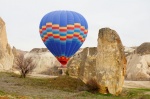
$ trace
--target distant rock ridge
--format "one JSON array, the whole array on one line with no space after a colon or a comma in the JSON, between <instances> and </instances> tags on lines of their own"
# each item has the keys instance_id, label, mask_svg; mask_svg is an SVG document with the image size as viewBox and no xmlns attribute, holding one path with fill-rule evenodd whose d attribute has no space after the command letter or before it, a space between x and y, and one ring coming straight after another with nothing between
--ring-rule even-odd
<instances>
[{"instance_id":1,"label":"distant rock ridge","mask_svg":"<svg viewBox=\"0 0 150 99\"><path fill-rule=\"evenodd\" d=\"M48 52L50 51L46 48L34 48L30 51L31 53L34 52L39 53L44 52Z\"/></svg>"},{"instance_id":2,"label":"distant rock ridge","mask_svg":"<svg viewBox=\"0 0 150 99\"><path fill-rule=\"evenodd\" d=\"M137 46L136 53L141 55L150 54L150 42L144 42L146 43L142 43L138 48Z\"/></svg>"},{"instance_id":3,"label":"distant rock ridge","mask_svg":"<svg viewBox=\"0 0 150 99\"><path fill-rule=\"evenodd\" d=\"M14 57L17 57L17 55L21 54L25 54L29 51L23 51L19 49L17 49L13 46L12 50Z\"/></svg>"}]
</instances>

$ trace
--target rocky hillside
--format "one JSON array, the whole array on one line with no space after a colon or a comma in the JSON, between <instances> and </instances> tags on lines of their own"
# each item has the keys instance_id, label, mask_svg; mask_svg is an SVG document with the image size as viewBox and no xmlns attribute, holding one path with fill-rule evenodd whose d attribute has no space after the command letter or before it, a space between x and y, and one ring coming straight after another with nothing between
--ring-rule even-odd
<instances>
[{"instance_id":1,"label":"rocky hillside","mask_svg":"<svg viewBox=\"0 0 150 99\"><path fill-rule=\"evenodd\" d=\"M48 48L35 48L33 49L29 52L25 54L26 59L28 57L32 57L34 62L35 64L36 62L36 67L33 71L32 73L35 74L52 74L52 75L58 72L57 68L60 66L61 66L59 62L57 60L47 49Z\"/></svg>"},{"instance_id":2,"label":"rocky hillside","mask_svg":"<svg viewBox=\"0 0 150 99\"><path fill-rule=\"evenodd\" d=\"M10 70L12 68L14 56L12 52L12 50L9 44L8 45L6 30L5 22L1 19L3 18L0 18L0 70Z\"/></svg>"},{"instance_id":3,"label":"rocky hillside","mask_svg":"<svg viewBox=\"0 0 150 99\"><path fill-rule=\"evenodd\" d=\"M132 54L128 56L127 57L128 62L127 65L127 70L126 79L129 80L150 80L150 42L148 43L149 42L141 44L138 48L137 46L137 49L134 51L136 52Z\"/></svg>"}]
</instances>

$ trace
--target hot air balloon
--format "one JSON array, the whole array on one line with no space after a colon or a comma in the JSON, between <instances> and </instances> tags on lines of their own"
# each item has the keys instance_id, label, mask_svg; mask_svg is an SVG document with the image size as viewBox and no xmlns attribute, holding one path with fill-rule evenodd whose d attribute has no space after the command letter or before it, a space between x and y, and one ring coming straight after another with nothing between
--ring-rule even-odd
<instances>
[{"instance_id":1,"label":"hot air balloon","mask_svg":"<svg viewBox=\"0 0 150 99\"><path fill-rule=\"evenodd\" d=\"M54 11L50 12L44 16L41 20L39 28L41 38L48 49L57 59L62 65L63 66L65 66L70 58L71 57L76 53L81 46L85 40L87 36L88 30L88 25L86 19L80 14L76 12L72 11L67 11L61 10L59 11Z\"/></svg>"}]
</instances>

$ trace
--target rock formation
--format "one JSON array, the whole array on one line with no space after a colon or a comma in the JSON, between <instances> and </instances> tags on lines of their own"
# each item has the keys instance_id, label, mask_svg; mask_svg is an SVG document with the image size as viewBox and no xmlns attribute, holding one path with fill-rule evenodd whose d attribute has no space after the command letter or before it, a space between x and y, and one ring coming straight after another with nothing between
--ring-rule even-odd
<instances>
[{"instance_id":1,"label":"rock formation","mask_svg":"<svg viewBox=\"0 0 150 99\"><path fill-rule=\"evenodd\" d=\"M142 55L142 53L136 53L135 49L140 47L142 46L140 46L135 48L129 47L125 47L125 50L124 51L127 56L127 63L125 79L128 80L141 81L150 80L150 61L149 63L150 58L150 54L146 54ZM87 67L83 65L80 64L84 62L85 62L85 65L88 64L89 61L84 61L87 60L87 57L92 57L92 64L91 66L94 67L93 65L96 64L93 62L97 59L96 58L97 51L95 50L95 53L91 56L89 56L91 52L91 51L88 50L92 49L93 49L93 48L89 47L90 48L84 48L80 50L75 54L73 58L72 57L68 64L68 72L69 76L77 78L77 77L83 78L82 74L81 77L79 76L79 72L81 75L83 72L83 67ZM85 78L84 77L84 82L86 82ZM82 68L80 73L80 67ZM86 56L86 58L82 58L85 56ZM142 52L144 53L148 52L145 50L147 52ZM94 50L95 49L96 49L95 47ZM141 49L143 49L142 47Z\"/></svg>"},{"instance_id":2,"label":"rock formation","mask_svg":"<svg viewBox=\"0 0 150 99\"><path fill-rule=\"evenodd\" d=\"M100 29L98 37L98 47L96 48L85 48L75 54L75 55L69 62L67 66L68 66L68 74L73 77L79 77L82 81L88 85L90 85L93 87L98 87L99 91L100 92L104 94L106 93L110 93L116 95L117 95L122 91L123 81L124 83L124 78L126 67L126 60L124 52L124 48L118 35L115 31L108 28L102 28L104 29Z\"/></svg>"},{"instance_id":3,"label":"rock formation","mask_svg":"<svg viewBox=\"0 0 150 99\"><path fill-rule=\"evenodd\" d=\"M110 93L116 95L117 95L122 91L122 87L124 82L124 78L126 67L126 60L124 52L124 48L123 46L120 38L116 32L117 31L112 30L108 28L103 28L99 30L98 41L98 45L97 49L98 51L96 59L96 80L99 86L99 91L102 93Z\"/></svg>"},{"instance_id":4,"label":"rock formation","mask_svg":"<svg viewBox=\"0 0 150 99\"><path fill-rule=\"evenodd\" d=\"M138 48L137 46L136 53L134 53L128 56L127 59L127 70L126 79L129 80L139 80L137 81L142 80L142 81L145 80L150 80L150 43L146 42L148 43L145 43L141 44Z\"/></svg>"},{"instance_id":5,"label":"rock formation","mask_svg":"<svg viewBox=\"0 0 150 99\"><path fill-rule=\"evenodd\" d=\"M69 76L77 78L79 78L85 83L86 83L90 80L89 79L93 78L94 75L95 77L95 72L96 58L95 59L97 52L97 48L95 47L87 48L89 47L82 49L81 49L75 54L73 58L72 57L70 61L69 61L67 65L68 69L68 72Z\"/></svg>"},{"instance_id":6,"label":"rock formation","mask_svg":"<svg viewBox=\"0 0 150 99\"><path fill-rule=\"evenodd\" d=\"M12 68L13 62L14 57L10 46L8 43L7 39L6 30L5 23L2 19L1 17L0 20L0 70L10 70Z\"/></svg>"},{"instance_id":7,"label":"rock formation","mask_svg":"<svg viewBox=\"0 0 150 99\"><path fill-rule=\"evenodd\" d=\"M46 73L51 74L51 72L56 72L54 71L50 70L55 68L53 67L57 67L62 66L60 64L54 56L45 48L35 48L33 49L29 52L25 54L25 58L28 57L32 57L34 62L35 64L36 62L36 67L33 71L32 73L35 74L41 74L42 72L42 74Z\"/></svg>"},{"instance_id":8,"label":"rock formation","mask_svg":"<svg viewBox=\"0 0 150 99\"><path fill-rule=\"evenodd\" d=\"M0 40L1 46L5 51L6 49L6 47L8 43L6 31L5 23L2 19L1 17L0 20Z\"/></svg>"}]
</instances>

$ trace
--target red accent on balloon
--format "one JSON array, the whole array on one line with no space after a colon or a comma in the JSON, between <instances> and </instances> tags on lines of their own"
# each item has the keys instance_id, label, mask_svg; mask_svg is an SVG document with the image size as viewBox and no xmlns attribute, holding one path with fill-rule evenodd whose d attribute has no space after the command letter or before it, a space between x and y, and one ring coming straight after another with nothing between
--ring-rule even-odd
<instances>
[{"instance_id":1,"label":"red accent on balloon","mask_svg":"<svg viewBox=\"0 0 150 99\"><path fill-rule=\"evenodd\" d=\"M42 34L42 30L41 29L39 30L40 34Z\"/></svg>"},{"instance_id":2,"label":"red accent on balloon","mask_svg":"<svg viewBox=\"0 0 150 99\"><path fill-rule=\"evenodd\" d=\"M69 59L70 58L64 57L66 56L62 56L60 57L56 57L59 62L63 65L66 65Z\"/></svg>"},{"instance_id":3,"label":"red accent on balloon","mask_svg":"<svg viewBox=\"0 0 150 99\"><path fill-rule=\"evenodd\" d=\"M55 38L59 38L61 36L52 36Z\"/></svg>"},{"instance_id":4,"label":"red accent on balloon","mask_svg":"<svg viewBox=\"0 0 150 99\"><path fill-rule=\"evenodd\" d=\"M87 34L88 32L89 31L84 31L84 34Z\"/></svg>"},{"instance_id":5,"label":"red accent on balloon","mask_svg":"<svg viewBox=\"0 0 150 99\"><path fill-rule=\"evenodd\" d=\"M67 27L68 30L74 30L74 27Z\"/></svg>"},{"instance_id":6,"label":"red accent on balloon","mask_svg":"<svg viewBox=\"0 0 150 99\"><path fill-rule=\"evenodd\" d=\"M46 28L48 28L52 27L52 25L46 25Z\"/></svg>"},{"instance_id":7,"label":"red accent on balloon","mask_svg":"<svg viewBox=\"0 0 150 99\"><path fill-rule=\"evenodd\" d=\"M62 65L66 65L67 63L67 61L59 61Z\"/></svg>"},{"instance_id":8,"label":"red accent on balloon","mask_svg":"<svg viewBox=\"0 0 150 99\"><path fill-rule=\"evenodd\" d=\"M60 40L65 41L67 39L65 38L60 38Z\"/></svg>"},{"instance_id":9,"label":"red accent on balloon","mask_svg":"<svg viewBox=\"0 0 150 99\"><path fill-rule=\"evenodd\" d=\"M48 37L53 36L53 34L48 34L47 33Z\"/></svg>"},{"instance_id":10,"label":"red accent on balloon","mask_svg":"<svg viewBox=\"0 0 150 99\"><path fill-rule=\"evenodd\" d=\"M52 27L52 29L59 29L59 27Z\"/></svg>"},{"instance_id":11,"label":"red accent on balloon","mask_svg":"<svg viewBox=\"0 0 150 99\"><path fill-rule=\"evenodd\" d=\"M66 32L68 30L66 29L59 29L60 32Z\"/></svg>"},{"instance_id":12,"label":"red accent on balloon","mask_svg":"<svg viewBox=\"0 0 150 99\"><path fill-rule=\"evenodd\" d=\"M72 38L74 37L72 36L67 36L67 38L71 39Z\"/></svg>"},{"instance_id":13,"label":"red accent on balloon","mask_svg":"<svg viewBox=\"0 0 150 99\"><path fill-rule=\"evenodd\" d=\"M79 37L79 34L74 34L74 37Z\"/></svg>"},{"instance_id":14,"label":"red accent on balloon","mask_svg":"<svg viewBox=\"0 0 150 99\"><path fill-rule=\"evenodd\" d=\"M42 31L47 29L46 28L45 26L43 29L42 27Z\"/></svg>"},{"instance_id":15,"label":"red accent on balloon","mask_svg":"<svg viewBox=\"0 0 150 99\"><path fill-rule=\"evenodd\" d=\"M84 32L85 29L84 28L80 28L80 30Z\"/></svg>"},{"instance_id":16,"label":"red accent on balloon","mask_svg":"<svg viewBox=\"0 0 150 99\"><path fill-rule=\"evenodd\" d=\"M73 27L77 28L80 28L80 25L76 25Z\"/></svg>"},{"instance_id":17,"label":"red accent on balloon","mask_svg":"<svg viewBox=\"0 0 150 99\"><path fill-rule=\"evenodd\" d=\"M46 36L45 39L46 40L49 38Z\"/></svg>"}]
</instances>

